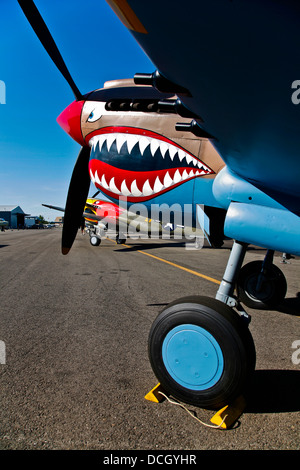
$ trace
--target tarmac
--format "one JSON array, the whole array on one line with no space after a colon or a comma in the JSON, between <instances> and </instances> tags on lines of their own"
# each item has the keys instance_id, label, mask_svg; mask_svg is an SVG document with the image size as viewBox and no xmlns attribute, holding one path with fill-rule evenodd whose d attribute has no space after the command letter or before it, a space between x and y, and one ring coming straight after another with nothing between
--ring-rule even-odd
<instances>
[{"instance_id":1,"label":"tarmac","mask_svg":"<svg viewBox=\"0 0 300 470\"><path fill-rule=\"evenodd\" d=\"M245 409L230 429L209 428L214 412L190 406L176 406L167 400L157 403L146 400L145 395L158 384L149 362L147 348L149 330L153 321L163 307L179 297L196 294L214 297L221 281L230 251L231 241L219 249L211 249L205 244L202 249L192 249L182 240L127 240L123 246L110 239L103 240L99 247L90 246L88 235L78 234L71 252L66 256L60 255L61 228L44 230L10 230L0 233L1 270L0 275L1 303L0 340L0 450L64 450L111 451L135 451L144 450L150 455L159 451L175 452L219 450L299 450L300 405L299 396L300 370L300 306L299 257L282 263L282 254L276 254L274 262L285 274L288 285L286 299L275 311L246 309L251 316L250 328L256 347L256 369ZM245 262L264 258L265 250L249 247Z\"/></svg>"}]
</instances>

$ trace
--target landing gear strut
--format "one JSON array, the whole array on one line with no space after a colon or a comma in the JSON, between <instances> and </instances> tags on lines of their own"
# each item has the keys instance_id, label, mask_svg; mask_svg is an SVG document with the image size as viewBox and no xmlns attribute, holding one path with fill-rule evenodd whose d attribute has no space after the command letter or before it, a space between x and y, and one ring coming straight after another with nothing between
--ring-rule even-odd
<instances>
[{"instance_id":1,"label":"landing gear strut","mask_svg":"<svg viewBox=\"0 0 300 470\"><path fill-rule=\"evenodd\" d=\"M123 233L119 233L116 238L117 245L118 244L122 244L126 243L126 237Z\"/></svg>"},{"instance_id":2,"label":"landing gear strut","mask_svg":"<svg viewBox=\"0 0 300 470\"><path fill-rule=\"evenodd\" d=\"M99 222L98 223L98 224L93 226L89 228L88 233L90 237L90 244L93 246L99 246L101 243L103 235L104 236L107 229L107 228L103 223Z\"/></svg>"}]
</instances>

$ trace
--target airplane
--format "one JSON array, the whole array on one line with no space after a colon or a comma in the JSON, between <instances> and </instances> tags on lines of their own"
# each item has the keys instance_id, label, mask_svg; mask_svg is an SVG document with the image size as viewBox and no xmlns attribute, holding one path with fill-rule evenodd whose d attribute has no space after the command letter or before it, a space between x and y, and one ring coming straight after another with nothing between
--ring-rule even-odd
<instances>
[{"instance_id":1,"label":"airplane","mask_svg":"<svg viewBox=\"0 0 300 470\"><path fill-rule=\"evenodd\" d=\"M87 199L83 214L84 223L81 222L81 227L85 227L90 239L91 246L99 246L103 238L109 237L116 239L117 244L122 244L126 242L127 236L133 239L150 238L166 238L185 239L191 249L194 242L194 248L202 248L204 241L204 233L200 226L193 225L187 226L175 223L177 218L171 219L170 214L165 219L160 211L157 219L148 218L148 211L143 213L129 211L126 207L112 201L99 199L95 198L101 191L97 191L92 197ZM65 208L47 204L41 204L45 207L59 211L65 212Z\"/></svg>"},{"instance_id":2,"label":"airplane","mask_svg":"<svg viewBox=\"0 0 300 470\"><path fill-rule=\"evenodd\" d=\"M90 242L92 246L98 246L100 245L103 234L107 229L107 225L108 221L116 226L116 220L118 216L119 212L119 206L108 201L104 201L97 199L93 197L87 199L83 214L80 222L80 226L84 228L87 227L87 231L90 237ZM47 204L41 204L45 207L58 211L65 212L65 208L58 206L51 205ZM84 219L84 222L81 220Z\"/></svg>"},{"instance_id":3,"label":"airplane","mask_svg":"<svg viewBox=\"0 0 300 470\"><path fill-rule=\"evenodd\" d=\"M5 228L8 227L9 223L5 219L1 218L0 219L0 223L1 231L5 231Z\"/></svg>"},{"instance_id":4,"label":"airplane","mask_svg":"<svg viewBox=\"0 0 300 470\"><path fill-rule=\"evenodd\" d=\"M186 7L178 0L171 2L154 0L149 4L135 0L107 0L110 5L157 68L152 74L137 73L133 80L141 92L138 100L148 100L152 88L151 104L163 98L154 92L164 93L164 111L179 117L181 121L175 125L176 131L195 138L207 138L225 164L210 181L211 197L224 212L224 235L234 241L222 281L214 299L203 296L183 297L166 306L154 321L149 334L149 357L152 368L164 390L179 400L206 408L220 408L247 391L256 363L256 350L249 326L251 318L242 305L274 307L284 299L286 292L286 279L273 262L274 252L278 251L299 256L299 204L300 200L298 150L299 146L298 111L289 94L297 72L294 59L299 22L299 7L293 2L278 1L271 9L268 0L244 1L242 5L224 0L190 2ZM91 154L98 149L87 145L84 136L88 135L93 145L89 124L99 119L99 106L90 105L89 101L97 101L97 91L82 96L75 84L44 22L32 1L17 0L46 50L71 87L76 100L61 114L61 123L72 124L72 134L82 146L71 179L67 200L61 251L66 255L71 248L85 205L91 177L102 188L114 193L113 182L106 189L102 173L91 164L92 176L88 171ZM247 249L250 244L267 249L264 261L242 266ZM148 198L147 190L154 192L155 181L149 181L149 187L135 189L132 179L130 188L126 185L130 197ZM79 117L83 110L90 122L86 122L83 135ZM193 180L204 181L209 178L198 177ZM175 171L170 180L176 183Z\"/></svg>"}]
</instances>

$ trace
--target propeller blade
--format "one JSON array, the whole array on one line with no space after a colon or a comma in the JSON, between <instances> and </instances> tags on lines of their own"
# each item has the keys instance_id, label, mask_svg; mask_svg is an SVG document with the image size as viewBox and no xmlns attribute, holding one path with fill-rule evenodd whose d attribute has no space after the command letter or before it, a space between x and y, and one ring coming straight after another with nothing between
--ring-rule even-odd
<instances>
[{"instance_id":1,"label":"propeller blade","mask_svg":"<svg viewBox=\"0 0 300 470\"><path fill-rule=\"evenodd\" d=\"M40 41L49 55L52 60L66 80L71 88L77 100L81 99L82 96L76 85L73 80L59 51L54 41L52 36L47 27L43 19L33 1L34 0L17 0L20 6L32 27Z\"/></svg>"},{"instance_id":2,"label":"propeller blade","mask_svg":"<svg viewBox=\"0 0 300 470\"><path fill-rule=\"evenodd\" d=\"M62 254L66 255L71 248L74 241L83 216L84 209L88 195L90 184L90 178L88 169L88 165L90 156L90 147L82 147L79 153L72 175L69 188L65 210L62 238Z\"/></svg>"}]
</instances>

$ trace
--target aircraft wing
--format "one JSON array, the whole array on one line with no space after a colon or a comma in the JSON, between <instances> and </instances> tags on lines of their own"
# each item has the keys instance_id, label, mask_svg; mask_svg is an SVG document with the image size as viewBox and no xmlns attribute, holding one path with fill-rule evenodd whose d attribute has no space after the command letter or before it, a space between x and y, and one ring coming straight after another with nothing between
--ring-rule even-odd
<instances>
[{"instance_id":1,"label":"aircraft wing","mask_svg":"<svg viewBox=\"0 0 300 470\"><path fill-rule=\"evenodd\" d=\"M51 209L57 210L58 211L65 212L65 208L60 207L51 205L43 204L42 205L42 206L47 207Z\"/></svg>"},{"instance_id":2,"label":"aircraft wing","mask_svg":"<svg viewBox=\"0 0 300 470\"><path fill-rule=\"evenodd\" d=\"M149 57L161 75L180 88L170 87L164 91L176 91L185 106L198 116L197 123L212 137L211 141L232 172L255 186L295 213L300 212L300 161L299 157L300 139L300 105L300 98L300 63L297 59L300 24L300 4L295 0L213 0L209 1L199 0L184 2L180 0L153 0L147 3L136 0L107 0Z\"/></svg>"}]
</instances>

